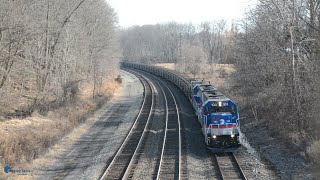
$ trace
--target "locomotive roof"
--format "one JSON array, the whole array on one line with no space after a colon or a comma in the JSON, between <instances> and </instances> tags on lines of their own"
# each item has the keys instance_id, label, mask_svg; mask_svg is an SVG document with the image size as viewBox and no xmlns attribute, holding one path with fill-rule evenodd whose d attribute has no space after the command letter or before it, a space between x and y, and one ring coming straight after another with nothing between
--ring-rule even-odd
<instances>
[{"instance_id":1,"label":"locomotive roof","mask_svg":"<svg viewBox=\"0 0 320 180\"><path fill-rule=\"evenodd\" d=\"M228 100L228 98L215 88L210 84L200 84L198 85L201 91L205 96L207 100L220 100L218 101L224 100Z\"/></svg>"},{"instance_id":2,"label":"locomotive roof","mask_svg":"<svg viewBox=\"0 0 320 180\"><path fill-rule=\"evenodd\" d=\"M227 97L220 92L218 90L217 93L213 93L209 92L210 93L206 92L203 92L204 94L207 98L208 99L226 99Z\"/></svg>"},{"instance_id":3,"label":"locomotive roof","mask_svg":"<svg viewBox=\"0 0 320 180\"><path fill-rule=\"evenodd\" d=\"M208 84L205 85L201 84L200 87L201 91L212 91L216 90L212 85Z\"/></svg>"},{"instance_id":4,"label":"locomotive roof","mask_svg":"<svg viewBox=\"0 0 320 180\"><path fill-rule=\"evenodd\" d=\"M220 101L231 100L228 98L214 87L214 86L211 85L209 81L194 81L192 82L196 84L196 86L198 86L202 93L205 97L206 100L215 101Z\"/></svg>"}]
</instances>

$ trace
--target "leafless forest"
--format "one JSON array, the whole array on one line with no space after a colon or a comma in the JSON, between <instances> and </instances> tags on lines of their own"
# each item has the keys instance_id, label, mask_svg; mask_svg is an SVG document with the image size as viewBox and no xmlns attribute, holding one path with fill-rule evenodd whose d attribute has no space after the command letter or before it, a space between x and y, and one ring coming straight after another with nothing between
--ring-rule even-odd
<instances>
[{"instance_id":1,"label":"leafless forest","mask_svg":"<svg viewBox=\"0 0 320 180\"><path fill-rule=\"evenodd\" d=\"M86 118L108 98L117 85L114 79L118 74L119 50L117 20L112 8L103 0L32 0L28 1L20 0L0 0L0 118L1 122L0 126L0 164L7 163L25 163L37 158Z\"/></svg>"},{"instance_id":2,"label":"leafless forest","mask_svg":"<svg viewBox=\"0 0 320 180\"><path fill-rule=\"evenodd\" d=\"M115 21L116 19L112 9L102 0L95 1L87 0L55 1L39 0L26 1L20 0L16 1L0 0L0 92L1 96L0 103L0 113L16 111L20 112L33 111L34 109L43 110L55 105L59 105L69 98L76 94L80 85L90 87L92 97L96 96L102 84L111 74L117 65L117 43Z\"/></svg>"},{"instance_id":3,"label":"leafless forest","mask_svg":"<svg viewBox=\"0 0 320 180\"><path fill-rule=\"evenodd\" d=\"M165 24L138 26L129 28L122 31L121 40L124 60L146 63L162 63L167 62L176 63L180 71L189 73L196 77L203 72L210 71L209 66L215 63L228 64L234 64L237 72L232 75L233 87L226 92L238 102L243 111L253 113L256 120L261 120L277 135L281 136L300 147L306 147L313 143L308 152L315 156L315 149L320 148L320 143L313 141L318 138L317 132L319 117L319 101L320 33L320 2L316 0L290 0L286 1L272 0L260 0L257 7L250 11L242 21L233 23L230 29L224 20L212 22L204 22L199 25L193 24L179 24L174 22Z\"/></svg>"}]
</instances>

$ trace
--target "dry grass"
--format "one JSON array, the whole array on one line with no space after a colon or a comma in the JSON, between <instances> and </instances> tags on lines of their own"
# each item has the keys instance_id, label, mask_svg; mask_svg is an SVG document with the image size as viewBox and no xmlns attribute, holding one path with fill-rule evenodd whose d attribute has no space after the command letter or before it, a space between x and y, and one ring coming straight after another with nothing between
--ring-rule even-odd
<instances>
[{"instance_id":1,"label":"dry grass","mask_svg":"<svg viewBox=\"0 0 320 180\"><path fill-rule=\"evenodd\" d=\"M211 65L207 65L207 67L201 71L203 72L199 74L196 77L196 79L203 79L210 81L212 85L219 89L220 90L230 89L232 81L231 82L232 79L230 78L231 74L235 72L235 70L234 65L230 64L215 64Z\"/></svg>"},{"instance_id":2,"label":"dry grass","mask_svg":"<svg viewBox=\"0 0 320 180\"><path fill-rule=\"evenodd\" d=\"M93 113L104 101L116 91L119 85L116 81L109 81L104 83L99 89L99 99L93 100L92 97L92 90L86 84L79 93L79 97L76 102L68 103L64 106L48 112L47 116L43 116L35 112L31 116L24 119L14 119L0 122L0 157L1 155L0 168L7 164L11 165L18 164L24 169L30 168L30 162L35 159L38 158L48 150L48 148L52 146L74 128L85 121L87 117ZM6 174L2 171L0 171L0 177L12 177L12 173ZM24 179L24 176L16 176L20 178Z\"/></svg>"},{"instance_id":3,"label":"dry grass","mask_svg":"<svg viewBox=\"0 0 320 180\"><path fill-rule=\"evenodd\" d=\"M106 95L114 94L119 87L119 85L120 87L119 82L113 81L108 81L104 83L103 84L99 90L99 94Z\"/></svg>"},{"instance_id":4,"label":"dry grass","mask_svg":"<svg viewBox=\"0 0 320 180\"><path fill-rule=\"evenodd\" d=\"M101 85L102 86L98 86L96 90L97 91L96 94L98 94L100 96L109 96L113 94L119 87L120 86L119 83L114 80L109 79L109 80L104 81ZM79 97L83 100L84 100L92 98L93 94L92 95L93 89L93 85L89 83L85 83L81 85L79 89L81 89L81 91L79 93Z\"/></svg>"},{"instance_id":5,"label":"dry grass","mask_svg":"<svg viewBox=\"0 0 320 180\"><path fill-rule=\"evenodd\" d=\"M201 70L195 77L195 79L199 79L200 80L204 78L205 80L209 80L214 86L220 89L227 89L230 87L231 83L231 77L230 79L231 74L235 72L235 68L233 64L211 64L213 65L206 64ZM179 69L176 69L176 64L174 63L160 63L155 65L157 66L165 68L172 70L176 70L179 71ZM190 73L186 72L181 72L181 69L180 72L189 76L189 77L193 77L194 76Z\"/></svg>"}]
</instances>

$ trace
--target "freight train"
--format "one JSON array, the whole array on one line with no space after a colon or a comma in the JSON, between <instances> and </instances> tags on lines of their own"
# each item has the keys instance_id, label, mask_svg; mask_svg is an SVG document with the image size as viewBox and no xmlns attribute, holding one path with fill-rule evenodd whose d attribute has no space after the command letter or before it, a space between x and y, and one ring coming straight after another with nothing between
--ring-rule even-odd
<instances>
[{"instance_id":1,"label":"freight train","mask_svg":"<svg viewBox=\"0 0 320 180\"><path fill-rule=\"evenodd\" d=\"M211 85L209 81L197 81L170 70L155 66L123 62L120 66L127 68L132 68L142 70L169 80L179 87L188 98L193 106L195 113L200 124L204 135L204 141L207 147L214 152L233 152L241 146L240 139L240 127L238 109L237 105L231 100L224 95L213 86Z\"/></svg>"}]
</instances>

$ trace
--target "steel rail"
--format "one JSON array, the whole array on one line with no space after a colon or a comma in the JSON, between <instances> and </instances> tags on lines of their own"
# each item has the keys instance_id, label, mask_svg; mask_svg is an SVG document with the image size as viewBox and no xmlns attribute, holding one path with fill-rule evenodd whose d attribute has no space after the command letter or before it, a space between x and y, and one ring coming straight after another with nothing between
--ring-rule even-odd
<instances>
[{"instance_id":1,"label":"steel rail","mask_svg":"<svg viewBox=\"0 0 320 180\"><path fill-rule=\"evenodd\" d=\"M162 82L162 83L167 89L169 91L172 98L174 102L176 110L177 116L178 126L178 130L179 148L179 154L178 156L179 160L178 175L178 179L180 179L181 175L181 133L180 128L181 130L180 120L179 109L177 103L173 94L171 90L162 80L155 76L151 74L154 78L158 79L158 81ZM168 120L167 118L165 133L164 139L161 156L159 167L156 180L160 179L161 171L161 167L162 167L165 148L167 139L167 135L166 135L168 130L167 126L168 124ZM164 94L165 94L163 89L159 83L157 82L158 84L161 88Z\"/></svg>"},{"instance_id":2,"label":"steel rail","mask_svg":"<svg viewBox=\"0 0 320 180\"><path fill-rule=\"evenodd\" d=\"M214 164L216 164L216 167L218 172L218 176L223 180L225 179L219 164L217 155L215 153L213 158Z\"/></svg>"},{"instance_id":3,"label":"steel rail","mask_svg":"<svg viewBox=\"0 0 320 180\"><path fill-rule=\"evenodd\" d=\"M136 118L134 123L131 127L129 132L117 152L108 166L104 172L99 179L102 180L102 179L106 179L109 172L111 168L115 164L116 160L124 149L124 148L128 141L131 136L131 135L135 128L139 119L144 108L146 108L145 105L147 97L146 92L146 84L142 82L142 77L138 77L142 84L143 84L144 90L144 97L142 105L140 110ZM151 82L146 81L150 87L151 93L151 106L146 124L145 125L143 132L144 133L151 115L154 101L154 95L152 87L154 87L150 84ZM135 149L136 150L137 146ZM141 141L141 138L140 139Z\"/></svg>"},{"instance_id":4,"label":"steel rail","mask_svg":"<svg viewBox=\"0 0 320 180\"><path fill-rule=\"evenodd\" d=\"M164 95L166 107L166 121L164 134L164 138L163 142L162 147L160 158L159 166L158 168L157 175L156 179L159 179L160 174L160 170L162 163L162 159L164 152L165 144L167 133L168 121L168 117L169 113L168 112L168 102L166 96L166 95L163 89L158 82L157 83L159 86L161 90Z\"/></svg>"},{"instance_id":5,"label":"steel rail","mask_svg":"<svg viewBox=\"0 0 320 180\"><path fill-rule=\"evenodd\" d=\"M138 143L137 147L134 152L132 157L127 168L123 177L123 179L128 179L129 174L131 169L132 169L133 163L136 158L138 150L139 149L141 148L141 145L146 135L147 130L145 129L148 127L149 121L151 114L152 113L150 113L145 127L142 135ZM138 73L133 71L127 71L130 72L133 74L135 74L141 76L148 81L150 85L152 85L153 88L151 89L155 89L155 88L152 82L146 77L145 77ZM152 108L153 106L153 104L154 100L152 103ZM149 111L152 112L152 109Z\"/></svg>"},{"instance_id":6,"label":"steel rail","mask_svg":"<svg viewBox=\"0 0 320 180\"><path fill-rule=\"evenodd\" d=\"M232 152L232 156L231 154L233 160L234 160L236 167L237 168L239 173L240 173L240 175L243 180L247 180L247 179L240 165L239 164L237 159L233 153Z\"/></svg>"},{"instance_id":7,"label":"steel rail","mask_svg":"<svg viewBox=\"0 0 320 180\"><path fill-rule=\"evenodd\" d=\"M222 156L221 155L221 160L223 157L225 158L229 158L230 163L228 167L233 169L234 171L233 175L234 174L236 174L238 177L239 178L243 180L247 180L247 179L236 158L233 153L228 153L227 156ZM218 173L222 180L226 180L228 179L227 175L222 171L224 171L220 164L222 163L218 160L219 158L217 154L214 154L214 159L215 163L217 166ZM234 178L233 176L232 178Z\"/></svg>"}]
</instances>

